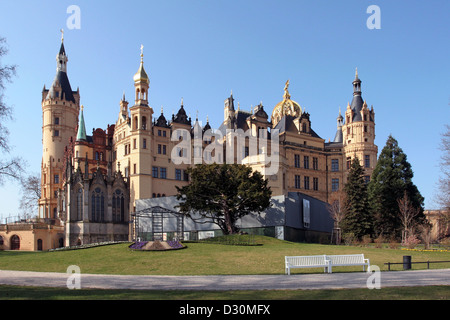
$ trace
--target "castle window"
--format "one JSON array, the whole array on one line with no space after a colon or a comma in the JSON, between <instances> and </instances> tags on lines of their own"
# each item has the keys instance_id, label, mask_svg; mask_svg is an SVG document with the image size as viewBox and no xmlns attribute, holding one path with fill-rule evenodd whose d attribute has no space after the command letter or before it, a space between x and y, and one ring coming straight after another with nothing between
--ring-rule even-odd
<instances>
[{"instance_id":1,"label":"castle window","mask_svg":"<svg viewBox=\"0 0 450 320\"><path fill-rule=\"evenodd\" d=\"M301 185L301 180L300 175L295 175L295 187L296 189L300 189Z\"/></svg>"},{"instance_id":2,"label":"castle window","mask_svg":"<svg viewBox=\"0 0 450 320\"><path fill-rule=\"evenodd\" d=\"M370 155L365 155L365 168L370 168Z\"/></svg>"},{"instance_id":3,"label":"castle window","mask_svg":"<svg viewBox=\"0 0 450 320\"><path fill-rule=\"evenodd\" d=\"M136 115L134 118L134 127L133 125L134 129L138 129L138 118Z\"/></svg>"},{"instance_id":4,"label":"castle window","mask_svg":"<svg viewBox=\"0 0 450 320\"><path fill-rule=\"evenodd\" d=\"M166 168L162 168L161 166L160 171L160 178L162 179L166 179L167 177L167 170Z\"/></svg>"},{"instance_id":5,"label":"castle window","mask_svg":"<svg viewBox=\"0 0 450 320\"><path fill-rule=\"evenodd\" d=\"M60 175L56 174L54 176L54 182L55 184L59 184L59 176Z\"/></svg>"},{"instance_id":6,"label":"castle window","mask_svg":"<svg viewBox=\"0 0 450 320\"><path fill-rule=\"evenodd\" d=\"M75 218L76 221L81 221L83 218L83 192L82 188L79 188L77 194L77 200L76 202L77 206L77 210L76 211L77 215Z\"/></svg>"},{"instance_id":7,"label":"castle window","mask_svg":"<svg viewBox=\"0 0 450 320\"><path fill-rule=\"evenodd\" d=\"M309 190L310 186L310 178L306 176L304 178L304 188L305 190Z\"/></svg>"},{"instance_id":8,"label":"castle window","mask_svg":"<svg viewBox=\"0 0 450 320\"><path fill-rule=\"evenodd\" d=\"M339 190L339 179L335 178L333 179L332 180L332 192L335 192Z\"/></svg>"},{"instance_id":9,"label":"castle window","mask_svg":"<svg viewBox=\"0 0 450 320\"><path fill-rule=\"evenodd\" d=\"M294 162L295 168L300 168L300 155L296 154L294 156Z\"/></svg>"},{"instance_id":10,"label":"castle window","mask_svg":"<svg viewBox=\"0 0 450 320\"><path fill-rule=\"evenodd\" d=\"M60 118L59 117L55 117L54 119L54 123L55 125L59 125L60 124L59 121L60 123Z\"/></svg>"},{"instance_id":11,"label":"castle window","mask_svg":"<svg viewBox=\"0 0 450 320\"><path fill-rule=\"evenodd\" d=\"M112 200L112 214L113 222L125 222L125 199L123 191L119 189L118 189L114 192Z\"/></svg>"},{"instance_id":12,"label":"castle window","mask_svg":"<svg viewBox=\"0 0 450 320\"><path fill-rule=\"evenodd\" d=\"M104 199L104 194L100 188L96 188L92 193L91 196L91 221L96 222L102 222L104 221L104 217L105 207L104 203L105 197Z\"/></svg>"},{"instance_id":13,"label":"castle window","mask_svg":"<svg viewBox=\"0 0 450 320\"><path fill-rule=\"evenodd\" d=\"M147 139L144 138L143 141L143 149L147 149Z\"/></svg>"},{"instance_id":14,"label":"castle window","mask_svg":"<svg viewBox=\"0 0 450 320\"><path fill-rule=\"evenodd\" d=\"M54 135L55 137L59 137L59 130L54 130Z\"/></svg>"},{"instance_id":15,"label":"castle window","mask_svg":"<svg viewBox=\"0 0 450 320\"><path fill-rule=\"evenodd\" d=\"M158 178L158 167L152 167L152 174L153 178Z\"/></svg>"},{"instance_id":16,"label":"castle window","mask_svg":"<svg viewBox=\"0 0 450 320\"><path fill-rule=\"evenodd\" d=\"M319 179L317 178L313 178L313 189L314 191L318 191L319 187Z\"/></svg>"},{"instance_id":17,"label":"castle window","mask_svg":"<svg viewBox=\"0 0 450 320\"><path fill-rule=\"evenodd\" d=\"M313 170L318 170L318 159L317 157L313 157Z\"/></svg>"},{"instance_id":18,"label":"castle window","mask_svg":"<svg viewBox=\"0 0 450 320\"><path fill-rule=\"evenodd\" d=\"M144 115L142 118L142 128L143 130L147 130L147 119Z\"/></svg>"},{"instance_id":19,"label":"castle window","mask_svg":"<svg viewBox=\"0 0 450 320\"><path fill-rule=\"evenodd\" d=\"M332 172L336 172L339 171L339 159L332 159L331 162L331 170Z\"/></svg>"},{"instance_id":20,"label":"castle window","mask_svg":"<svg viewBox=\"0 0 450 320\"><path fill-rule=\"evenodd\" d=\"M96 151L95 154L95 160L97 161L101 160L99 158L99 152Z\"/></svg>"},{"instance_id":21,"label":"castle window","mask_svg":"<svg viewBox=\"0 0 450 320\"><path fill-rule=\"evenodd\" d=\"M305 169L309 169L309 156L304 156L304 167Z\"/></svg>"},{"instance_id":22,"label":"castle window","mask_svg":"<svg viewBox=\"0 0 450 320\"><path fill-rule=\"evenodd\" d=\"M136 169L136 164L133 164L133 174L136 174L137 170Z\"/></svg>"},{"instance_id":23,"label":"castle window","mask_svg":"<svg viewBox=\"0 0 450 320\"><path fill-rule=\"evenodd\" d=\"M177 180L181 180L181 169L175 169L175 179Z\"/></svg>"}]
</instances>

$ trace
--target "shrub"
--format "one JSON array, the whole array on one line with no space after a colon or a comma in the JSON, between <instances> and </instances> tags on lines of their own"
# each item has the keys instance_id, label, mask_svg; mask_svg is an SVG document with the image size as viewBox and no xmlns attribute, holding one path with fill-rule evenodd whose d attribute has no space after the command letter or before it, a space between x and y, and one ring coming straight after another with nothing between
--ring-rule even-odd
<instances>
[{"instance_id":1,"label":"shrub","mask_svg":"<svg viewBox=\"0 0 450 320\"><path fill-rule=\"evenodd\" d=\"M345 233L343 236L343 238L345 245L352 245L356 243L357 239L354 233L350 232L349 233Z\"/></svg>"},{"instance_id":2,"label":"shrub","mask_svg":"<svg viewBox=\"0 0 450 320\"><path fill-rule=\"evenodd\" d=\"M378 248L382 248L382 246L385 241L385 240L384 236L380 234L374 241L375 243L375 247Z\"/></svg>"},{"instance_id":3,"label":"shrub","mask_svg":"<svg viewBox=\"0 0 450 320\"><path fill-rule=\"evenodd\" d=\"M421 242L416 235L412 234L409 234L404 240L404 245L407 246L408 249L413 249Z\"/></svg>"},{"instance_id":4,"label":"shrub","mask_svg":"<svg viewBox=\"0 0 450 320\"><path fill-rule=\"evenodd\" d=\"M363 237L361 243L363 246L367 247L372 241L371 237L369 236L371 235L366 235L364 236Z\"/></svg>"}]
</instances>

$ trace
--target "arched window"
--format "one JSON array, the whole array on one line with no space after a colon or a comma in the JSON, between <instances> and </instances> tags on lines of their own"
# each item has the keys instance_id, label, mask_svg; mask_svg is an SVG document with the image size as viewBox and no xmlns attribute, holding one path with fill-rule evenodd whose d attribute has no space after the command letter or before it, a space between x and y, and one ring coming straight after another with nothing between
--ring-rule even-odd
<instances>
[{"instance_id":1,"label":"arched window","mask_svg":"<svg viewBox=\"0 0 450 320\"><path fill-rule=\"evenodd\" d=\"M147 129L147 119L144 115L142 118L142 129L145 130Z\"/></svg>"},{"instance_id":2,"label":"arched window","mask_svg":"<svg viewBox=\"0 0 450 320\"><path fill-rule=\"evenodd\" d=\"M83 192L82 188L79 188L77 192L77 197L76 206L77 204L76 212L77 214L75 218L76 221L79 221L83 219Z\"/></svg>"},{"instance_id":3,"label":"arched window","mask_svg":"<svg viewBox=\"0 0 450 320\"><path fill-rule=\"evenodd\" d=\"M134 126L133 124L134 129L138 129L138 118L136 115L134 118Z\"/></svg>"},{"instance_id":4,"label":"arched window","mask_svg":"<svg viewBox=\"0 0 450 320\"><path fill-rule=\"evenodd\" d=\"M96 222L103 222L104 220L105 207L104 203L105 197L104 199L104 194L100 188L96 188L91 194L91 221Z\"/></svg>"},{"instance_id":5,"label":"arched window","mask_svg":"<svg viewBox=\"0 0 450 320\"><path fill-rule=\"evenodd\" d=\"M10 242L11 246L11 250L19 250L20 248L20 240L19 236L15 235L13 235L12 237L11 235Z\"/></svg>"},{"instance_id":6,"label":"arched window","mask_svg":"<svg viewBox=\"0 0 450 320\"><path fill-rule=\"evenodd\" d=\"M100 160L99 153L97 150L95 153L95 160L98 161Z\"/></svg>"},{"instance_id":7,"label":"arched window","mask_svg":"<svg viewBox=\"0 0 450 320\"><path fill-rule=\"evenodd\" d=\"M126 208L125 203L125 199L123 191L119 189L118 189L114 192L112 200L112 212L113 222L125 222Z\"/></svg>"}]
</instances>

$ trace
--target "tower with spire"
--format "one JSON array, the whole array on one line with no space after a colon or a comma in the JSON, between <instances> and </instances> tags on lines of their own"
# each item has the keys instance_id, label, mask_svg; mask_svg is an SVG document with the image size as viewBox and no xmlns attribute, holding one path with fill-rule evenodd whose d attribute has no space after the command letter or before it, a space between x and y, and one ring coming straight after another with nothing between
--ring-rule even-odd
<instances>
[{"instance_id":1,"label":"tower with spire","mask_svg":"<svg viewBox=\"0 0 450 320\"><path fill-rule=\"evenodd\" d=\"M369 180L377 161L377 155L378 149L375 143L375 114L373 106L369 109L366 101L362 99L361 81L358 74L358 70L356 68L355 77L353 83L353 97L351 103L348 103L345 115L345 124L342 125L342 141L344 148L344 161L348 169L353 158L357 157L365 170L366 177L366 181Z\"/></svg>"},{"instance_id":2,"label":"tower with spire","mask_svg":"<svg viewBox=\"0 0 450 320\"><path fill-rule=\"evenodd\" d=\"M41 197L39 201L39 217L54 221L58 219L57 212L57 195L59 190L62 189L62 182L64 170L64 154L65 148L71 140L75 140L77 133L78 117L80 109L80 97L79 90L73 91L67 75L67 69L68 57L64 45L64 38L62 35L60 48L56 58L56 74L52 84L48 90L44 85L42 93L42 101L41 101L43 116L42 134L43 152L41 168Z\"/></svg>"}]
</instances>

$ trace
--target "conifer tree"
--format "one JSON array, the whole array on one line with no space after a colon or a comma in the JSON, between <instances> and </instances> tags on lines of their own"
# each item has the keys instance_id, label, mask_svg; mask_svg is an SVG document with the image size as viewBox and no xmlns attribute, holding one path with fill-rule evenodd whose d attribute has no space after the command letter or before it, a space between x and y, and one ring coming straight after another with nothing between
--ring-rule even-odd
<instances>
[{"instance_id":1,"label":"conifer tree","mask_svg":"<svg viewBox=\"0 0 450 320\"><path fill-rule=\"evenodd\" d=\"M359 160L357 157L353 159L349 173L347 182L345 185L344 190L346 194L345 211L345 217L342 222L343 233L346 234L352 233L355 237L360 239L365 235L370 235L373 230L373 220L369 206L367 189L367 185L364 179L364 169L360 164Z\"/></svg>"},{"instance_id":2,"label":"conifer tree","mask_svg":"<svg viewBox=\"0 0 450 320\"><path fill-rule=\"evenodd\" d=\"M270 201L272 192L268 184L268 180L263 178L259 171L254 171L249 167L245 165L235 164L217 164L200 164L190 168L187 171L190 177L190 184L182 187L176 187L178 192L177 199L182 201L179 206L181 213L197 222L202 223L208 222L213 223L219 226L224 234L230 234L237 233L239 230L236 224L237 220L253 212L260 213L272 205ZM201 218L195 219L196 214Z\"/></svg>"},{"instance_id":3,"label":"conifer tree","mask_svg":"<svg viewBox=\"0 0 450 320\"><path fill-rule=\"evenodd\" d=\"M380 155L376 166L374 170L368 187L368 191L370 204L375 220L375 234L391 237L400 238L402 226L398 204L398 199L401 199L406 194L414 208L418 208L419 212L414 219L414 224L423 224L425 221L423 210L424 199L417 188L412 181L413 173L411 165L407 160L407 156L399 146L397 140L390 135Z\"/></svg>"}]
</instances>

